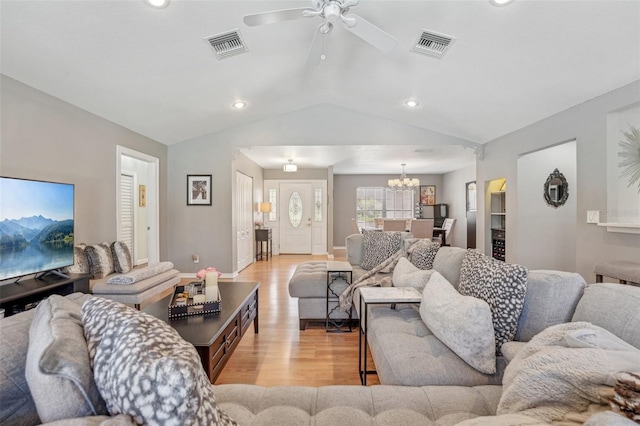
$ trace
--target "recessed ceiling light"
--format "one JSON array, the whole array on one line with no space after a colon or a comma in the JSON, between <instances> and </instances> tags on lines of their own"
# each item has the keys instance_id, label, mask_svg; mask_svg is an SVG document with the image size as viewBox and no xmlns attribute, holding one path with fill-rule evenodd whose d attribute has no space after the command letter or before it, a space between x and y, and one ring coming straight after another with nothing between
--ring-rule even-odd
<instances>
[{"instance_id":1,"label":"recessed ceiling light","mask_svg":"<svg viewBox=\"0 0 640 426\"><path fill-rule=\"evenodd\" d=\"M416 100L408 100L404 102L407 107L413 108L417 107L419 104L420 103Z\"/></svg>"},{"instance_id":2,"label":"recessed ceiling light","mask_svg":"<svg viewBox=\"0 0 640 426\"><path fill-rule=\"evenodd\" d=\"M495 6L505 6L513 2L515 0L489 0L490 3Z\"/></svg>"},{"instance_id":3,"label":"recessed ceiling light","mask_svg":"<svg viewBox=\"0 0 640 426\"><path fill-rule=\"evenodd\" d=\"M232 104L233 108L238 109L242 109L247 106L246 102L241 101L237 101Z\"/></svg>"},{"instance_id":4,"label":"recessed ceiling light","mask_svg":"<svg viewBox=\"0 0 640 426\"><path fill-rule=\"evenodd\" d=\"M146 0L148 4L149 4L155 8L165 8L169 5L170 1L171 0Z\"/></svg>"}]
</instances>

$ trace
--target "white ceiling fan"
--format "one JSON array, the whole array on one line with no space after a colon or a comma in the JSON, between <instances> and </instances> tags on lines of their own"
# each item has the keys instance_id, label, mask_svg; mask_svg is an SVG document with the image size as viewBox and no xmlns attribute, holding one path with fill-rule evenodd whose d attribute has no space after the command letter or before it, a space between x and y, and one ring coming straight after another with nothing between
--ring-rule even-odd
<instances>
[{"instance_id":1,"label":"white ceiling fan","mask_svg":"<svg viewBox=\"0 0 640 426\"><path fill-rule=\"evenodd\" d=\"M335 23L341 20L346 29L381 51L387 53L395 47L399 41L378 27L361 17L350 12L350 8L357 6L361 0L311 0L313 8L299 8L279 10L253 14L244 16L243 20L247 26L255 26L308 17L320 17L324 20L317 28L307 58L307 64L317 64L324 58L323 51L323 37L331 31Z\"/></svg>"}]
</instances>

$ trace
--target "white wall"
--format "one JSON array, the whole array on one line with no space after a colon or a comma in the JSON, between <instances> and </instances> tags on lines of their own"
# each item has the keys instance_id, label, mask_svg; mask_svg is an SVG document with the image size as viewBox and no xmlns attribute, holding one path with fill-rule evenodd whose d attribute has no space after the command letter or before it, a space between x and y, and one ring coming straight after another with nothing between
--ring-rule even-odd
<instances>
[{"instance_id":1,"label":"white wall","mask_svg":"<svg viewBox=\"0 0 640 426\"><path fill-rule=\"evenodd\" d=\"M640 105L633 106L609 113L607 117L607 210L600 213L600 222L613 223L627 223L636 224L640 223L640 180L631 185L629 175L622 176L623 171L626 171L627 167L620 167L619 163L624 159L618 155L621 151L619 141L629 142L624 133L630 134L632 125L636 129L640 129ZM636 156L638 152L636 147Z\"/></svg>"},{"instance_id":2,"label":"white wall","mask_svg":"<svg viewBox=\"0 0 640 426\"><path fill-rule=\"evenodd\" d=\"M608 233L604 228L586 223L586 210L607 210L606 146L608 113L640 102L640 80L627 85L499 138L485 145L483 161L477 162L477 179L479 188L483 188L486 181L503 177L507 179L507 262L517 262L526 258L518 244L519 237L518 224L520 216L514 191L519 187L517 169L520 155L549 147L575 138L577 151L576 188L576 228L565 233L564 237L575 242L575 271L579 273L589 282L594 282L593 267L596 261L608 259L640 260L640 235ZM489 237L490 230L480 225L477 233L478 247L485 247L485 239ZM478 196L478 224L484 225L485 197ZM544 232L543 228L535 222L530 224L532 231Z\"/></svg>"},{"instance_id":3,"label":"white wall","mask_svg":"<svg viewBox=\"0 0 640 426\"><path fill-rule=\"evenodd\" d=\"M552 269L570 271L576 270L576 238L566 238L576 232L578 182L576 178L576 141L571 141L566 143L524 155L518 159L517 170L517 187L515 195L517 200L518 221L517 225L519 262L524 264L531 269ZM547 205L543 195L543 187L549 175L556 169L565 176L568 183L568 199L564 205L557 207Z\"/></svg>"}]
</instances>

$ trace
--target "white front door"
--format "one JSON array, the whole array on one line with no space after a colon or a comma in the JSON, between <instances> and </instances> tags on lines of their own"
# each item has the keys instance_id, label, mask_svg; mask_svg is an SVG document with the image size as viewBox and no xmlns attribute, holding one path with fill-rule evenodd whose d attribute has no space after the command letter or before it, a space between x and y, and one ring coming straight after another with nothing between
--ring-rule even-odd
<instances>
[{"instance_id":1,"label":"white front door","mask_svg":"<svg viewBox=\"0 0 640 426\"><path fill-rule=\"evenodd\" d=\"M293 254L311 254L312 242L312 217L313 213L312 206L312 185L309 183L282 183L280 187L280 253Z\"/></svg>"}]
</instances>

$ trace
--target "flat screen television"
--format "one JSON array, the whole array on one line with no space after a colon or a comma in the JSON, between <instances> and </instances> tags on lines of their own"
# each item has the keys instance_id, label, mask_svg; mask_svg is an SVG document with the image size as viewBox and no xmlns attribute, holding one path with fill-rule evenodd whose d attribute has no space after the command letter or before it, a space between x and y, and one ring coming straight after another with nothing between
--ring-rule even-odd
<instances>
[{"instance_id":1,"label":"flat screen television","mask_svg":"<svg viewBox=\"0 0 640 426\"><path fill-rule=\"evenodd\" d=\"M48 271L53 271L74 264L73 248L74 244L74 184L41 181L4 177L0 177L0 281Z\"/></svg>"}]
</instances>

